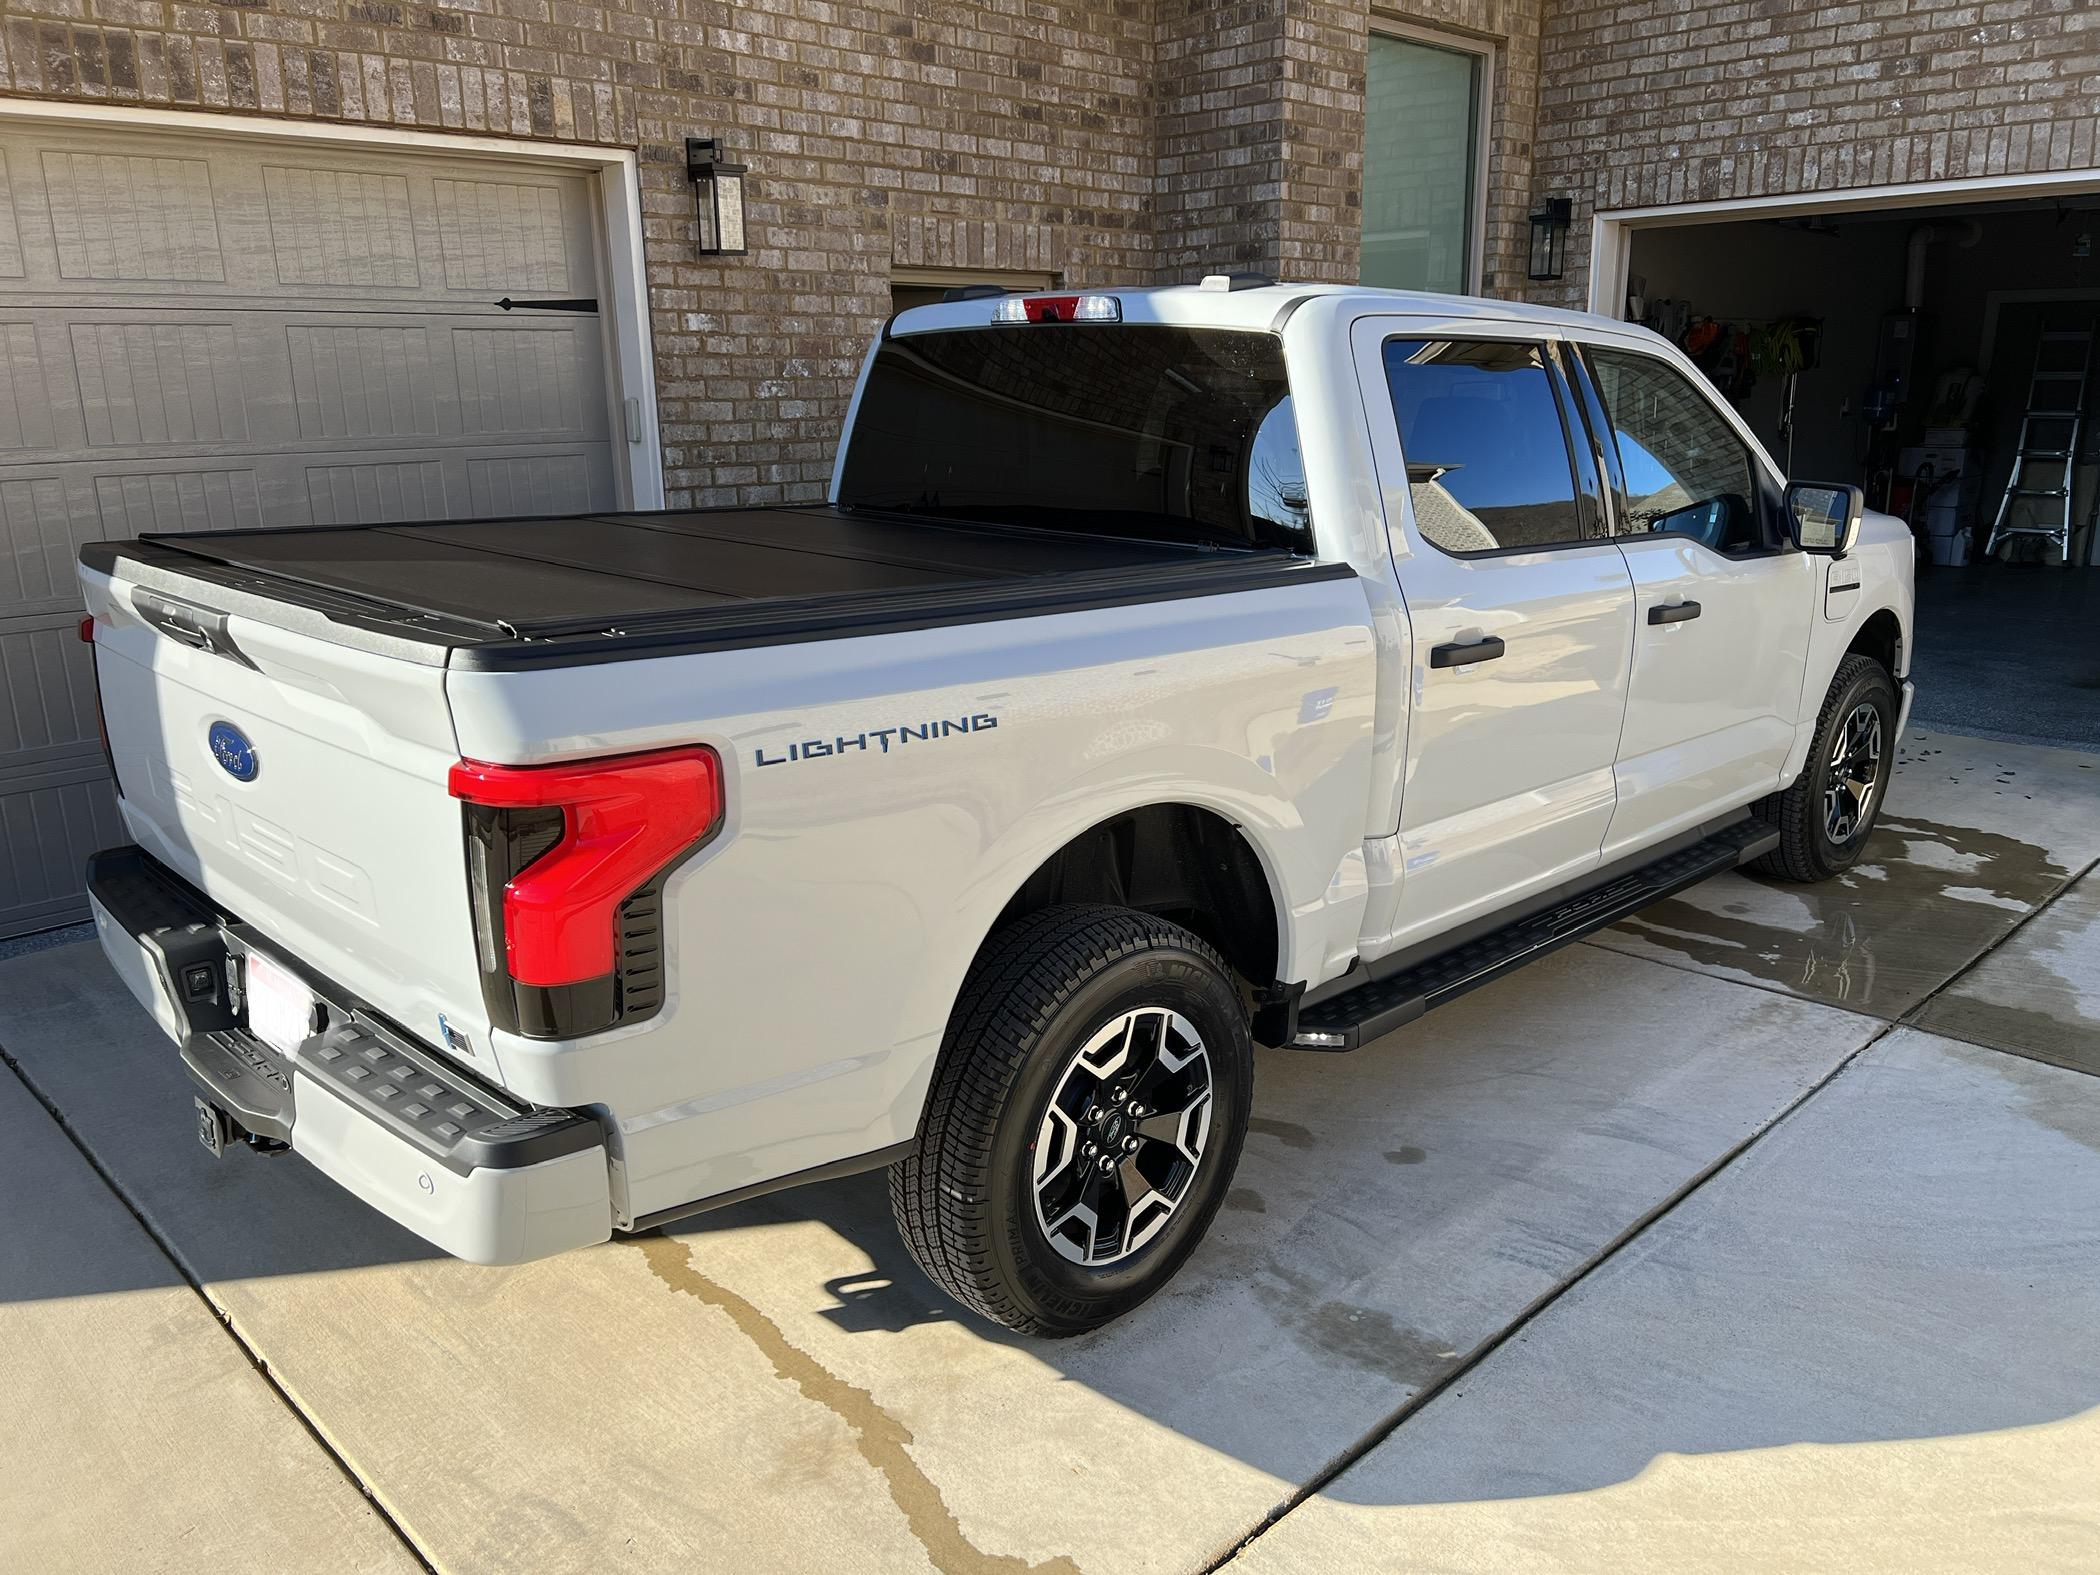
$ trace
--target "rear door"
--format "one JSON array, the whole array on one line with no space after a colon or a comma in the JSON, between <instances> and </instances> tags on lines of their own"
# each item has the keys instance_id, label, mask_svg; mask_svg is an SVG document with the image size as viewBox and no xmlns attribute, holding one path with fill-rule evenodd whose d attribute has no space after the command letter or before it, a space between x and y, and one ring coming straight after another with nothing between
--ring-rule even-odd
<instances>
[{"instance_id":1,"label":"rear door","mask_svg":"<svg viewBox=\"0 0 2100 1575\"><path fill-rule=\"evenodd\" d=\"M1564 379L1545 340L1511 325L1374 317L1355 324L1355 352L1398 576L1412 628L1411 693L1398 826L1400 874L1393 928L1375 950L1394 950L1594 868L1613 808L1615 758L1627 697L1635 596L1625 560L1609 537L1594 459Z\"/></svg>"},{"instance_id":2,"label":"rear door","mask_svg":"<svg viewBox=\"0 0 2100 1575\"><path fill-rule=\"evenodd\" d=\"M1614 496L1620 546L1632 575L1637 603L1629 703L1616 766L1617 804L1602 853L1609 861L1741 807L1775 788L1792 742L1815 597L1815 564L1790 545L1780 519L1778 495L1756 455L1704 384L1662 358L1628 348L1593 344L1579 348L1593 385L1584 392Z\"/></svg>"}]
</instances>

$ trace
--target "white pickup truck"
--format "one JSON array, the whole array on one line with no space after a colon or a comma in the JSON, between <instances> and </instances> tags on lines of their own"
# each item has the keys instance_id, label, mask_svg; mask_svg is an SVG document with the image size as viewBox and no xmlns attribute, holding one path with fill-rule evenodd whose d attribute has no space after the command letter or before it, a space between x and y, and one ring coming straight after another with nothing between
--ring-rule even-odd
<instances>
[{"instance_id":1,"label":"white pickup truck","mask_svg":"<svg viewBox=\"0 0 2100 1575\"><path fill-rule=\"evenodd\" d=\"M1255 1044L1343 1052L1671 890L1742 863L1785 881L1828 878L1860 855L1911 696L1912 542L1848 487L1789 485L1746 427L1670 345L1627 324L1497 302L1214 277L1197 286L955 299L895 317L864 364L825 505L156 536L82 550L101 705L131 844L90 862L95 921L114 967L181 1048L206 1146L293 1150L396 1221L463 1258L508 1263L604 1240L783 1186L886 1165L901 1233L931 1278L985 1316L1042 1336L1091 1329L1156 1291L1197 1245L1228 1186L1250 1115Z\"/></svg>"}]
</instances>

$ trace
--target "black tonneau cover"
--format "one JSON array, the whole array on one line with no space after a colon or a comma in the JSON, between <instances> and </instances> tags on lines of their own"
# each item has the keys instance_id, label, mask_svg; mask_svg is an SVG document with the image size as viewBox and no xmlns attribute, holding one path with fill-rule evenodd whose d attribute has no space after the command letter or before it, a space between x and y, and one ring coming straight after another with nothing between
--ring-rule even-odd
<instances>
[{"instance_id":1,"label":"black tonneau cover","mask_svg":"<svg viewBox=\"0 0 2100 1575\"><path fill-rule=\"evenodd\" d=\"M1235 550L858 511L834 506L791 506L151 535L132 543L90 543L81 561L106 572L122 556L317 609L333 620L452 646L455 666L513 667L880 632L890 629L1220 592L1321 571L1307 560L1277 551Z\"/></svg>"}]
</instances>

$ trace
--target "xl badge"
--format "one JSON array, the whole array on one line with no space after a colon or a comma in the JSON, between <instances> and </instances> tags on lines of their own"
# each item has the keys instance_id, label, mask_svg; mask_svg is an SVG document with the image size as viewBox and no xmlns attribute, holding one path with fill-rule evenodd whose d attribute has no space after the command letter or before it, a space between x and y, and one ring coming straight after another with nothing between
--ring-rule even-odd
<instances>
[{"instance_id":1,"label":"xl badge","mask_svg":"<svg viewBox=\"0 0 2100 1575\"><path fill-rule=\"evenodd\" d=\"M256 750L248 738L230 722L221 721L212 724L208 734L208 741L212 754L223 769L237 780L247 782L255 780L259 766Z\"/></svg>"}]
</instances>

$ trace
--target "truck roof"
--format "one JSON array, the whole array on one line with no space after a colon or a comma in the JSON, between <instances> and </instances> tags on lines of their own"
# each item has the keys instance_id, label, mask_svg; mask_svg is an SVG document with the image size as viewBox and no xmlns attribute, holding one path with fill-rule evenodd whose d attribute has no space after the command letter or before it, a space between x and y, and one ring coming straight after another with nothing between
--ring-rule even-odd
<instances>
[{"instance_id":1,"label":"truck roof","mask_svg":"<svg viewBox=\"0 0 2100 1575\"><path fill-rule=\"evenodd\" d=\"M1244 330L1274 331L1286 313L1313 299L1334 300L1361 310L1449 319L1458 318L1627 334L1634 326L1601 315L1476 296L1374 288L1357 285L1281 282L1231 290L1194 283L1157 286L1078 285L1054 290L1025 292L1021 299L1105 294L1120 303L1123 322ZM1003 298L988 295L972 299L937 303L909 309L892 318L889 332L898 335L990 326L994 306Z\"/></svg>"}]
</instances>

